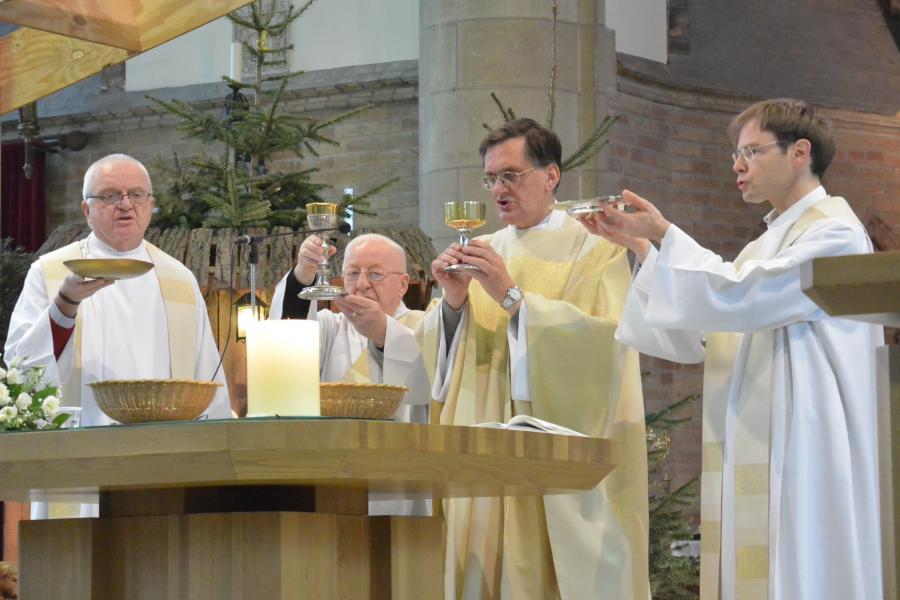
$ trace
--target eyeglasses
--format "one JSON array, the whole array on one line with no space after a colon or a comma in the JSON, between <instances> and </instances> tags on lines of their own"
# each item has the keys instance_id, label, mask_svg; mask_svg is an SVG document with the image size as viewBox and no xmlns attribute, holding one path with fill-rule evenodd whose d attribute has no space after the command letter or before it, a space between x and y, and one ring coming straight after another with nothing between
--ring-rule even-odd
<instances>
[{"instance_id":1,"label":"eyeglasses","mask_svg":"<svg viewBox=\"0 0 900 600\"><path fill-rule=\"evenodd\" d=\"M523 177L527 174L540 167L536 166L520 172L512 171L507 171L497 174L485 174L482 179L482 184L485 189L491 190L498 181L506 187L511 189L516 187L520 184Z\"/></svg>"},{"instance_id":2,"label":"eyeglasses","mask_svg":"<svg viewBox=\"0 0 900 600\"><path fill-rule=\"evenodd\" d=\"M344 272L343 275L345 282L350 283L356 283L362 275L366 276L369 282L376 283L382 282L388 275L401 275L405 273L401 272L386 272L374 270L360 269L362 270L356 270Z\"/></svg>"},{"instance_id":3,"label":"eyeglasses","mask_svg":"<svg viewBox=\"0 0 900 600\"><path fill-rule=\"evenodd\" d=\"M126 196L134 205L142 205L153 195L143 190L138 189L129 191L127 193L113 192L105 193L101 195L96 195L86 196L84 200L98 199L107 207L113 206L123 201Z\"/></svg>"},{"instance_id":4,"label":"eyeglasses","mask_svg":"<svg viewBox=\"0 0 900 600\"><path fill-rule=\"evenodd\" d=\"M761 152L780 143L778 140L770 143L755 147L749 146L745 146L732 153L731 156L733 160L733 163L738 161L742 157L748 162L752 161L757 155L763 153Z\"/></svg>"}]
</instances>

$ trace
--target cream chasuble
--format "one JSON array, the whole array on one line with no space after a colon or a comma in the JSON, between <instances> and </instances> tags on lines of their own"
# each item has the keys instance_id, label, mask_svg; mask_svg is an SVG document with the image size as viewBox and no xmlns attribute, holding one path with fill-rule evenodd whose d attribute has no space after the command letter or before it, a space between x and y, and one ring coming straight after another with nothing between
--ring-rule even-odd
<instances>
[{"instance_id":1,"label":"cream chasuble","mask_svg":"<svg viewBox=\"0 0 900 600\"><path fill-rule=\"evenodd\" d=\"M653 252L637 274L617 337L644 352L682 362L698 360L700 328L736 332L708 334L704 380L703 467L701 507L701 597L705 600L767 598L782 600L808 599L881 598L880 572L874 348L882 343L880 327L827 317L800 291L800 266L813 257L872 251L864 230L843 198L828 198L819 187L770 223L768 232L746 247L734 263L724 263L673 226L658 254Z\"/></svg>"},{"instance_id":2,"label":"cream chasuble","mask_svg":"<svg viewBox=\"0 0 900 600\"><path fill-rule=\"evenodd\" d=\"M575 221L566 217L561 227L553 229L503 230L485 238L503 258L510 275L524 292L527 305L527 354L531 402L511 401L508 330L509 316L472 280L466 318L455 334L461 338L453 358L446 402L432 404L432 423L468 425L486 421L505 421L523 411L593 436L614 439L618 465L596 489L584 493L533 498L450 499L443 502L446 523L445 598L548 599L647 598L647 474L644 418L637 355L612 339L630 277L625 251L589 234ZM423 324L423 358L432 371L437 363L441 309L428 311Z\"/></svg>"}]
</instances>

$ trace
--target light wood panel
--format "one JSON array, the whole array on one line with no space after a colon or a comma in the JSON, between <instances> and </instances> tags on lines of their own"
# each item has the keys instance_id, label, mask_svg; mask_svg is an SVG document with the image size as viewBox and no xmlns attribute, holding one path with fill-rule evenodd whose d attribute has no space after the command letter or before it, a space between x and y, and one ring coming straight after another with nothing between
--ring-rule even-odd
<instances>
[{"instance_id":1,"label":"light wood panel","mask_svg":"<svg viewBox=\"0 0 900 600\"><path fill-rule=\"evenodd\" d=\"M900 251L873 254L818 258L804 265L801 284L804 292L830 316L850 316L865 315L866 320L900 328Z\"/></svg>"},{"instance_id":2,"label":"light wood panel","mask_svg":"<svg viewBox=\"0 0 900 600\"><path fill-rule=\"evenodd\" d=\"M19 25L59 35L132 51L140 51L140 33L136 28L134 9L132 2L121 0L114 2L98 0L6 0L0 4L0 21Z\"/></svg>"},{"instance_id":3,"label":"light wood panel","mask_svg":"<svg viewBox=\"0 0 900 600\"><path fill-rule=\"evenodd\" d=\"M22 29L0 38L0 114L4 114L99 72L106 66L120 63L130 56L148 50L242 7L253 0L74 0L2 0L0 4L0 22L22 25Z\"/></svg>"},{"instance_id":4,"label":"light wood panel","mask_svg":"<svg viewBox=\"0 0 900 600\"><path fill-rule=\"evenodd\" d=\"M243 420L108 427L0 435L0 500L49 498L72 500L73 490L108 490L244 484L314 485L386 491L436 492L446 496L523 495L558 493L568 490L593 488L613 467L612 447L608 440L516 431L372 421L318 419L312 420Z\"/></svg>"},{"instance_id":5,"label":"light wood panel","mask_svg":"<svg viewBox=\"0 0 900 600\"><path fill-rule=\"evenodd\" d=\"M43 97L101 71L104 67L124 61L128 56L127 52L120 49L27 28L23 28L0 38L0 115ZM2 10L4 4L0 3L0 21L3 21Z\"/></svg>"},{"instance_id":6,"label":"light wood panel","mask_svg":"<svg viewBox=\"0 0 900 600\"><path fill-rule=\"evenodd\" d=\"M316 513L258 512L241 513L31 521L22 526L21 597L26 598L65 598L69 600L215 600L323 598L367 599L441 598L441 525L439 519L348 516Z\"/></svg>"}]
</instances>

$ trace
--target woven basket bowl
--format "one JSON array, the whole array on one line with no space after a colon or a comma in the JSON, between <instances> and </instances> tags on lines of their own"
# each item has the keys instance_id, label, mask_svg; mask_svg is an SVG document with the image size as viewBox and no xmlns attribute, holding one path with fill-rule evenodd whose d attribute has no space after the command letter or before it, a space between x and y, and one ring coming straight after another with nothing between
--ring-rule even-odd
<instances>
[{"instance_id":1,"label":"woven basket bowl","mask_svg":"<svg viewBox=\"0 0 900 600\"><path fill-rule=\"evenodd\" d=\"M402 386L382 384L339 383L320 383L320 408L322 416L360 418L383 419L391 418L396 412L399 407L407 388Z\"/></svg>"},{"instance_id":2,"label":"woven basket bowl","mask_svg":"<svg viewBox=\"0 0 900 600\"><path fill-rule=\"evenodd\" d=\"M98 407L110 418L121 423L134 423L160 421L193 420L200 416L210 405L217 389L222 384L206 381L148 379L146 380L113 380L90 383Z\"/></svg>"}]
</instances>

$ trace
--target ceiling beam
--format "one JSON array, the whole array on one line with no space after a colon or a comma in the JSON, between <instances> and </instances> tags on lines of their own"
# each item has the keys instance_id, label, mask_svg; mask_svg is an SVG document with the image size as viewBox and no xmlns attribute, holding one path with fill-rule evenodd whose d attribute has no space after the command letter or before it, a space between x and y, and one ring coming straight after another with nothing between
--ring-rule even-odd
<instances>
[{"instance_id":1,"label":"ceiling beam","mask_svg":"<svg viewBox=\"0 0 900 600\"><path fill-rule=\"evenodd\" d=\"M136 52L145 51L225 15L247 4L253 0L0 0L0 21Z\"/></svg>"},{"instance_id":2,"label":"ceiling beam","mask_svg":"<svg viewBox=\"0 0 900 600\"><path fill-rule=\"evenodd\" d=\"M6 36L0 37L0 114L4 114L19 107L44 97L99 72L106 66L123 62L129 56L125 50L26 28L22 28Z\"/></svg>"},{"instance_id":3,"label":"ceiling beam","mask_svg":"<svg viewBox=\"0 0 900 600\"><path fill-rule=\"evenodd\" d=\"M155 47L176 37L201 26L251 3L254 0L132 0L135 5L135 25L140 33L139 39L142 51ZM125 0L104 0L108 1L127 1Z\"/></svg>"},{"instance_id":4,"label":"ceiling beam","mask_svg":"<svg viewBox=\"0 0 900 600\"><path fill-rule=\"evenodd\" d=\"M0 0L0 22L20 24L22 28L0 38L0 115L41 98L99 72L107 66L119 63L140 52L148 50L249 4L253 0Z\"/></svg>"},{"instance_id":5,"label":"ceiling beam","mask_svg":"<svg viewBox=\"0 0 900 600\"><path fill-rule=\"evenodd\" d=\"M73 2L64 0L1 0L0 5L0 22L10 23L78 39L137 52L141 50L140 36L135 24L134 9L130 0L122 0L114 2L99 0L77 0Z\"/></svg>"}]
</instances>

